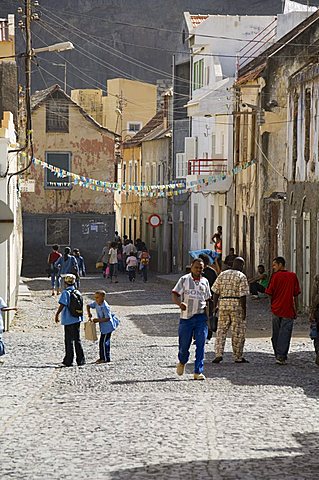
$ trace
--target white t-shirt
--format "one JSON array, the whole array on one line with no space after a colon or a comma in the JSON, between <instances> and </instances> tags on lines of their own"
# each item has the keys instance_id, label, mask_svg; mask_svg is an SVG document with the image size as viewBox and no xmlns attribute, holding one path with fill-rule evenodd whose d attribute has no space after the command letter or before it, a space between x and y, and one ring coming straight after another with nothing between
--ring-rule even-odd
<instances>
[{"instance_id":1,"label":"white t-shirt","mask_svg":"<svg viewBox=\"0 0 319 480\"><path fill-rule=\"evenodd\" d=\"M4 326L2 312L2 308L6 308L7 306L7 305L4 301L2 297L0 297L0 339L1 337L2 332L3 334Z\"/></svg>"},{"instance_id":2,"label":"white t-shirt","mask_svg":"<svg viewBox=\"0 0 319 480\"><path fill-rule=\"evenodd\" d=\"M118 263L117 254L117 249L113 248L110 248L109 253L110 256L109 261L110 264L114 264Z\"/></svg>"},{"instance_id":3,"label":"white t-shirt","mask_svg":"<svg viewBox=\"0 0 319 480\"><path fill-rule=\"evenodd\" d=\"M181 310L181 319L188 319L197 314L204 313L206 305L206 301L211 298L211 293L208 280L202 276L198 281L193 279L192 273L185 275L181 277L175 286L172 292L177 293L181 297L181 301L187 305L187 309L184 311Z\"/></svg>"},{"instance_id":4,"label":"white t-shirt","mask_svg":"<svg viewBox=\"0 0 319 480\"><path fill-rule=\"evenodd\" d=\"M137 258L134 256L129 256L126 261L127 267L136 267L138 265Z\"/></svg>"},{"instance_id":5,"label":"white t-shirt","mask_svg":"<svg viewBox=\"0 0 319 480\"><path fill-rule=\"evenodd\" d=\"M127 255L128 256L129 256L131 252L136 253L136 247L132 244L128 244L123 247L123 253Z\"/></svg>"}]
</instances>

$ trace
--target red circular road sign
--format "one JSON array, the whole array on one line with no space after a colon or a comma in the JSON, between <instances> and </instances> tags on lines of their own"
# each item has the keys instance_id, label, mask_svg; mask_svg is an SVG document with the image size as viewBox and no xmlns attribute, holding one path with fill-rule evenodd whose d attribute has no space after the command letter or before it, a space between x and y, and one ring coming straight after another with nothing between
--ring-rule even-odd
<instances>
[{"instance_id":1,"label":"red circular road sign","mask_svg":"<svg viewBox=\"0 0 319 480\"><path fill-rule=\"evenodd\" d=\"M148 222L151 227L155 228L160 226L161 224L161 217L157 214L153 214L149 216Z\"/></svg>"}]
</instances>

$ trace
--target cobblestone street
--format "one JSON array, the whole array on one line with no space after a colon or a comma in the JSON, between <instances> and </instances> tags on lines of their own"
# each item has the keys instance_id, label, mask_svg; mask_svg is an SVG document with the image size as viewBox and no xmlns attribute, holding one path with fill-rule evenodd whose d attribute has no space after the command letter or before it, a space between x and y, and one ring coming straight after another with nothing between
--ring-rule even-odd
<instances>
[{"instance_id":1,"label":"cobblestone street","mask_svg":"<svg viewBox=\"0 0 319 480\"><path fill-rule=\"evenodd\" d=\"M112 338L111 352L112 363L103 365L92 364L98 357L98 345L83 340L87 363L84 367L57 368L63 357L63 328L53 322L58 299L50 297L49 280L42 278L25 280L31 294L20 297L19 311L10 331L3 335L7 346L6 362L0 367L1 389L1 479L87 479L138 480L142 479L221 480L279 479L300 480L317 478L319 470L318 445L319 441L318 410L319 406L318 369L314 363L314 354L306 323L298 320L287 367L274 364L270 340L270 318L268 300L249 301L249 331L245 356L251 363L242 365L233 363L228 339L224 363L212 366L213 342L207 345L205 373L207 382L195 382L192 376L194 349L184 377L176 377L178 309L170 303L171 285L154 279L145 285L139 278L133 286L122 276L118 284L107 285L107 300L121 319L121 325ZM83 279L81 289L87 300L97 288L105 288L105 280L97 277Z\"/></svg>"}]
</instances>

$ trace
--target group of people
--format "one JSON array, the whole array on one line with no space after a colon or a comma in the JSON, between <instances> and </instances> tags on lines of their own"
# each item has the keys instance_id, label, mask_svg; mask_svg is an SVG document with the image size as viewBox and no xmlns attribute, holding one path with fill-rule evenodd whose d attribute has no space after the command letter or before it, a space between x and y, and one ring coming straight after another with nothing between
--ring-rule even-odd
<instances>
[{"instance_id":1,"label":"group of people","mask_svg":"<svg viewBox=\"0 0 319 480\"><path fill-rule=\"evenodd\" d=\"M47 261L49 266L48 273L51 279L51 286L52 296L61 292L61 278L68 274L73 274L76 278L76 285L78 289L80 286L80 277L86 275L86 269L84 259L78 248L74 248L72 254L70 247L66 247L62 255L59 250L59 245L56 244L52 246L52 250L49 255Z\"/></svg>"},{"instance_id":2,"label":"group of people","mask_svg":"<svg viewBox=\"0 0 319 480\"><path fill-rule=\"evenodd\" d=\"M139 238L134 242L125 235L123 237L123 241L116 230L114 240L104 247L98 260L98 264L103 264L103 276L110 279L110 282L118 283L118 272L127 272L129 280L134 283L137 271L141 273L144 282L147 282L148 278L148 270L150 259L151 258L145 243Z\"/></svg>"},{"instance_id":3,"label":"group of people","mask_svg":"<svg viewBox=\"0 0 319 480\"><path fill-rule=\"evenodd\" d=\"M72 274L67 274L64 278L64 288L59 299L59 306L55 315L55 322L59 324L61 315L61 323L64 327L64 334L65 354L61 366L64 367L69 367L73 365L74 355L78 366L82 366L86 362L80 336L80 326L84 316L83 305L83 298L80 292L76 287L76 276ZM115 323L118 319L111 311L110 305L106 302L106 292L103 290L97 290L94 295L94 301L87 304L87 314L89 321L99 324L100 329L99 352L99 357L95 362L96 364L109 363L111 360L110 352L111 340L111 336L116 327ZM96 315L93 319L92 310L96 310Z\"/></svg>"},{"instance_id":4,"label":"group of people","mask_svg":"<svg viewBox=\"0 0 319 480\"><path fill-rule=\"evenodd\" d=\"M245 263L243 258L236 256L232 248L222 267L218 257L212 266L208 255L202 254L192 262L190 272L180 278L172 291L172 300L180 309L178 364L176 370L178 375L182 375L189 358L189 351L193 338L196 345L194 375L194 380L204 380L204 355L206 340L212 336L212 331L216 331L215 346L215 357L212 362L218 364L223 361L224 349L228 331L231 327L232 339L232 347L235 363L250 363L243 355L246 333L246 299L250 293L255 296L261 293L270 296L271 300L272 322L272 344L277 364L285 365L287 361L294 321L298 310L297 299L300 292L299 282L295 273L287 271L285 267L285 258L276 256L272 264L273 273L269 281L263 265L258 265L258 275L249 281L243 272ZM310 313L310 322L316 322L319 329L319 275L318 275ZM319 339L314 336L314 341L316 353L316 362L319 366Z\"/></svg>"}]
</instances>

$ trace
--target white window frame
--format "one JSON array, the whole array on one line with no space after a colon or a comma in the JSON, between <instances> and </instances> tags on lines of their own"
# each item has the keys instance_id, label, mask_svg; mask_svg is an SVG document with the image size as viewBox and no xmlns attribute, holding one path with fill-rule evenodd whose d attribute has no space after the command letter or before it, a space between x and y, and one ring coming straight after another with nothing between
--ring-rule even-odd
<instances>
[{"instance_id":1,"label":"white window frame","mask_svg":"<svg viewBox=\"0 0 319 480\"><path fill-rule=\"evenodd\" d=\"M142 122L138 121L128 121L127 124L127 131L130 133L136 134L137 133L142 129ZM129 128L132 125L138 125L139 127L139 129L138 130Z\"/></svg>"}]
</instances>

